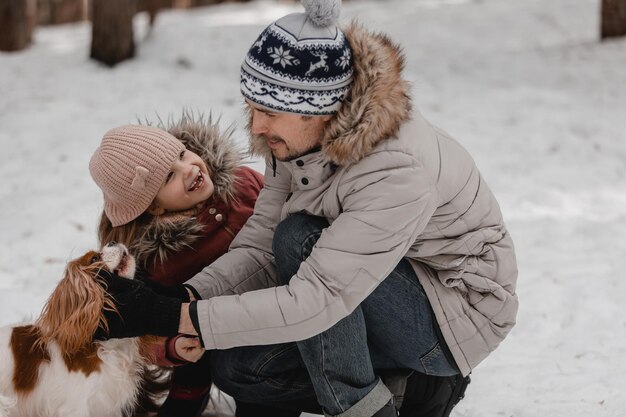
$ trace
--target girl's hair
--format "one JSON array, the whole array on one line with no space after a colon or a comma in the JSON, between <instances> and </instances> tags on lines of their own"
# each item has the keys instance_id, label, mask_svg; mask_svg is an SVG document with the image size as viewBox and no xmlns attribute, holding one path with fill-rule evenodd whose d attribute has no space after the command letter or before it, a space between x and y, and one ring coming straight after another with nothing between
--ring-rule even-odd
<instances>
[{"instance_id":1,"label":"girl's hair","mask_svg":"<svg viewBox=\"0 0 626 417\"><path fill-rule=\"evenodd\" d=\"M151 220L152 216L149 212L145 212L135 219L125 224L115 227L113 227L111 222L103 210L98 227L98 236L100 247L112 241L124 244L132 251L133 245L137 243L142 236Z\"/></svg>"}]
</instances>

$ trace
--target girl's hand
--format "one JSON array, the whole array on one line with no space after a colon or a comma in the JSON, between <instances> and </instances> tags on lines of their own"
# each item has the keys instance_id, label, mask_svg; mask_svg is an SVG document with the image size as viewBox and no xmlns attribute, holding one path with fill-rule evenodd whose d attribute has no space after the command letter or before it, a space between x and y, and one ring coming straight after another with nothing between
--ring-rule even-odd
<instances>
[{"instance_id":1,"label":"girl's hand","mask_svg":"<svg viewBox=\"0 0 626 417\"><path fill-rule=\"evenodd\" d=\"M205 350L201 345L199 338L195 337L190 337L184 336L176 338L175 347L176 355L180 358L186 361L191 362L196 362L205 354Z\"/></svg>"}]
</instances>

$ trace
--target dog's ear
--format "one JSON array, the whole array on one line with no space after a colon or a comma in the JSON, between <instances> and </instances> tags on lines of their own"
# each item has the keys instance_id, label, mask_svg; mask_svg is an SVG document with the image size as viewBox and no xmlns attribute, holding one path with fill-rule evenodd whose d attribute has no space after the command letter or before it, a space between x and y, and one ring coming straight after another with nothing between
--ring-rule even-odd
<instances>
[{"instance_id":1,"label":"dog's ear","mask_svg":"<svg viewBox=\"0 0 626 417\"><path fill-rule=\"evenodd\" d=\"M97 328L101 325L106 326L102 310L110 304L104 289L97 281L95 277L99 268L103 266L103 262L97 262L86 265L83 257L70 262L66 268L64 277L57 286L44 307L38 322L45 340L53 340L58 343L64 355L72 355L89 345Z\"/></svg>"}]
</instances>

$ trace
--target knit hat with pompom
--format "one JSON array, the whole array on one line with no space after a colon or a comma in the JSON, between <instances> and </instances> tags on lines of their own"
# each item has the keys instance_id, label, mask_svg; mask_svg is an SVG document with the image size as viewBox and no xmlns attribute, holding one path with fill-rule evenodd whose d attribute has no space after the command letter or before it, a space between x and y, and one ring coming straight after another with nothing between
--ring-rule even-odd
<instances>
[{"instance_id":1,"label":"knit hat with pompom","mask_svg":"<svg viewBox=\"0 0 626 417\"><path fill-rule=\"evenodd\" d=\"M353 72L352 61L352 54L348 41L337 25L341 4L340 0L301 0L306 12L287 15L268 26L257 39L248 52L242 65L240 83L241 91L244 97L261 106L275 111L309 115L324 115L337 113L351 85Z\"/></svg>"}]
</instances>

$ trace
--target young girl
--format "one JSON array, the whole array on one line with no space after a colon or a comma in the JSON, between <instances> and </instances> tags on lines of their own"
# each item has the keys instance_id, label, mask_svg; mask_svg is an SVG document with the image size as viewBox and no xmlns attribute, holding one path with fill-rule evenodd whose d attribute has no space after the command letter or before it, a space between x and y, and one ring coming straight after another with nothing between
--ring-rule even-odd
<instances>
[{"instance_id":1,"label":"young girl","mask_svg":"<svg viewBox=\"0 0 626 417\"><path fill-rule=\"evenodd\" d=\"M181 119L166 126L153 127L132 125L115 128L106 133L90 161L90 173L104 195L104 207L99 228L99 240L102 245L112 241L124 243L135 256L140 266L137 276L162 286L179 288L181 284L226 252L232 240L252 213L255 202L263 183L262 175L242 165L242 154L236 148L230 138L230 131L223 135L211 121L184 114ZM211 383L208 354L197 362L174 367L169 395L158 412L159 417L172 416L185 417L200 416L208 401ZM160 364L180 365L180 358L169 340L164 349L169 362L160 360Z\"/></svg>"}]
</instances>

